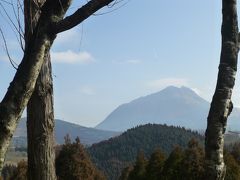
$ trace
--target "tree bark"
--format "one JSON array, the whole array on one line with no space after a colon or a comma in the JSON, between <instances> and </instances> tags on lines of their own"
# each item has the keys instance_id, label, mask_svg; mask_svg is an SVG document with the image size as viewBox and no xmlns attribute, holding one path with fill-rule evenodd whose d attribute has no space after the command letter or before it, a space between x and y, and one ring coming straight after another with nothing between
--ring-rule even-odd
<instances>
[{"instance_id":1,"label":"tree bark","mask_svg":"<svg viewBox=\"0 0 240 180\"><path fill-rule=\"evenodd\" d=\"M27 126L28 148L28 180L55 180L56 178L55 168L54 131L54 120L53 97L53 86L52 79L50 55L49 51L46 51L44 57L44 62L41 69L40 73L35 86L35 89L28 103L27 110ZM28 39L31 39L32 31L36 26L38 22L41 11L37 8L42 7L46 0L39 0L38 2L25 0L24 2L25 30L25 43L27 47Z\"/></svg>"},{"instance_id":2,"label":"tree bark","mask_svg":"<svg viewBox=\"0 0 240 180\"><path fill-rule=\"evenodd\" d=\"M48 1L48 4L42 8L42 13L38 24L34 30L33 35L29 41L28 45L25 50L23 59L18 68L13 80L10 84L9 88L0 105L0 174L2 169L4 162L5 155L11 139L24 109L26 106L33 92L37 78L43 63L45 54L50 48L55 38L55 34L50 31L51 27L58 21L62 19L66 12L60 5L58 0L54 5L53 1ZM66 11L70 4L63 4Z\"/></svg>"},{"instance_id":3,"label":"tree bark","mask_svg":"<svg viewBox=\"0 0 240 180\"><path fill-rule=\"evenodd\" d=\"M50 47L54 38L49 36L43 32L43 33L37 35L36 39L33 41L35 42L32 48L27 50L21 63L11 84L10 85L6 94L0 105L0 173L3 166L5 154L9 145L11 139L15 130L20 117L30 98L34 89L35 84L41 67L43 62L45 51L49 50Z\"/></svg>"},{"instance_id":4,"label":"tree bark","mask_svg":"<svg viewBox=\"0 0 240 180\"><path fill-rule=\"evenodd\" d=\"M222 12L223 16L222 27L222 45L220 61L217 83L214 95L211 104L210 110L208 115L208 119L207 128L205 134L205 141L206 175L207 180L220 180L224 179L226 171L223 156L224 138L224 134L226 129L227 119L231 112L233 107L231 100L232 91L235 83L235 77L237 70L237 61L239 48L238 35L237 9L236 4L236 0L222 0Z\"/></svg>"},{"instance_id":5,"label":"tree bark","mask_svg":"<svg viewBox=\"0 0 240 180\"><path fill-rule=\"evenodd\" d=\"M53 89L51 73L51 67L50 56L48 52L45 55L45 61L43 65L39 76L33 93L28 105L27 115L28 145L28 180L52 180L56 179L55 168L54 133L54 123L53 100Z\"/></svg>"},{"instance_id":6,"label":"tree bark","mask_svg":"<svg viewBox=\"0 0 240 180\"><path fill-rule=\"evenodd\" d=\"M44 58L49 51L57 33L65 31L79 24L90 16L98 10L103 7L114 1L115 0L92 0L88 2L81 8L76 11L73 15L68 17L74 17L73 23L72 21L66 18L63 18L65 15L72 1L73 0L47 0L42 7L39 7L41 14L38 22L36 27L32 29L33 33L32 37L26 40L30 42L28 42L24 52L24 56L18 68L13 80L10 84L7 92L0 104L0 174L2 169L4 162L5 155L11 139L24 109L28 103L29 100L34 90L35 85L44 60ZM65 29L63 26L66 23L68 24ZM77 23L74 21L77 20Z\"/></svg>"}]
</instances>

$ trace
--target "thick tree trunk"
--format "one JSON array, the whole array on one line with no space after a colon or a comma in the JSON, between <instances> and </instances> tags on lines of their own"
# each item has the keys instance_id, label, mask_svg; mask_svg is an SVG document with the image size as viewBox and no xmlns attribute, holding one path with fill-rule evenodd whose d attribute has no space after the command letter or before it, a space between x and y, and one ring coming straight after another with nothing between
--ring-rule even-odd
<instances>
[{"instance_id":1,"label":"thick tree trunk","mask_svg":"<svg viewBox=\"0 0 240 180\"><path fill-rule=\"evenodd\" d=\"M26 106L34 90L35 84L42 66L44 59L45 54L49 51L55 37L55 34L51 32L51 27L63 18L70 4L70 1L64 1L64 3L59 4L59 1L55 0L51 0L42 7L42 14L40 18L39 22L37 26L33 32L33 36L29 40L28 46L26 47L22 61L20 64L12 82L11 82L7 92L2 101L0 105L0 174L2 169L4 162L5 155L11 139L24 109Z\"/></svg>"},{"instance_id":2,"label":"thick tree trunk","mask_svg":"<svg viewBox=\"0 0 240 180\"><path fill-rule=\"evenodd\" d=\"M5 154L9 145L11 139L16 128L18 121L32 94L40 70L43 63L44 56L45 52L49 50L53 40L53 38L44 33L43 34L39 33L34 42L36 42L31 49L26 50L24 57L21 64L19 66L15 76L9 87L7 92L5 96L0 105L0 173L3 166Z\"/></svg>"},{"instance_id":3,"label":"thick tree trunk","mask_svg":"<svg viewBox=\"0 0 240 180\"><path fill-rule=\"evenodd\" d=\"M7 92L0 104L0 174L2 169L4 162L5 155L11 139L24 109L28 103L29 100L34 90L35 84L44 61L44 57L49 51L57 33L65 31L79 24L101 8L114 1L112 0L92 0L88 2L69 17L63 18L72 1L73 0L47 0L42 7L39 7L41 14L36 28L32 29L34 35L29 39L27 39L28 43L25 49L24 56L20 64L12 82L11 82Z\"/></svg>"},{"instance_id":4,"label":"thick tree trunk","mask_svg":"<svg viewBox=\"0 0 240 180\"><path fill-rule=\"evenodd\" d=\"M28 180L52 180L56 179L55 168L54 133L54 122L53 99L53 89L51 68L51 64L49 51L46 51L45 53L43 65L35 86L35 89L28 104L27 109L27 123L28 145ZM25 18L25 31L26 47L28 42L27 40L31 39L32 33L32 29L34 29L38 22L41 13L38 7L41 7L45 2L45 0L40 0L36 2L32 1L24 0Z\"/></svg>"},{"instance_id":5,"label":"thick tree trunk","mask_svg":"<svg viewBox=\"0 0 240 180\"><path fill-rule=\"evenodd\" d=\"M28 115L27 121L28 137L28 180L52 180L56 179L55 168L54 135L54 124L53 101L53 96L52 98L53 90L51 74L51 66L50 57L48 52L45 57L46 58L42 68L36 84L34 93L33 93L28 105L27 115Z\"/></svg>"},{"instance_id":6,"label":"thick tree trunk","mask_svg":"<svg viewBox=\"0 0 240 180\"><path fill-rule=\"evenodd\" d=\"M211 104L210 111L209 111L207 127L205 135L205 142L206 164L206 178L209 180L217 180L224 179L226 170L223 157L224 138L225 128L226 130L227 119L231 112L233 107L231 100L232 90L234 86L235 82L235 77L237 69L238 48L238 28L237 15L236 0L222 0L222 7L223 18L222 27L222 47L220 61L217 83L216 88Z\"/></svg>"}]
</instances>

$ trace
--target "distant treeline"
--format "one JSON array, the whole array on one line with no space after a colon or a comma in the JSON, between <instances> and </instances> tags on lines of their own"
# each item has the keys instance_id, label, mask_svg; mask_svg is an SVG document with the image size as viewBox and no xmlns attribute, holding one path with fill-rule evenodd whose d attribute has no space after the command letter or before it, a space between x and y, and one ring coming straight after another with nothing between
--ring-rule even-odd
<instances>
[{"instance_id":1,"label":"distant treeline","mask_svg":"<svg viewBox=\"0 0 240 180\"><path fill-rule=\"evenodd\" d=\"M155 150L147 160L144 155L143 151L140 151L137 156L136 160L134 164L127 167L123 170L119 180L206 180L204 169L205 164L204 153L203 149L195 139L191 139L188 144L188 147L184 150L180 147L175 147L168 157L159 149ZM226 166L226 173L225 180L240 180L240 143L235 144L230 146L225 150L224 157L225 162Z\"/></svg>"},{"instance_id":2,"label":"distant treeline","mask_svg":"<svg viewBox=\"0 0 240 180\"><path fill-rule=\"evenodd\" d=\"M147 158L149 158L154 150L160 148L163 153L167 155L177 146L178 146L184 149L188 147L188 142L194 137L202 146L205 138L196 132L180 127L169 126L165 125L149 124L144 125L138 126L127 131L119 136L106 141L101 142L93 145L87 149L89 153L92 160L100 170L102 170L109 180L114 180L118 179L121 174L122 170L127 166L131 165L135 160L137 153L138 155L139 149L143 151Z\"/></svg>"},{"instance_id":3,"label":"distant treeline","mask_svg":"<svg viewBox=\"0 0 240 180\"><path fill-rule=\"evenodd\" d=\"M69 136L65 136L65 144L56 147L56 172L58 180L86 180L162 180L199 180L206 179L204 176L204 160L203 137L196 132L193 132L184 128L162 125L147 124L147 125L137 127L129 130L118 137L96 144L91 147L87 148L88 154L78 137L73 143ZM240 143L229 144L225 149L225 162L227 167L225 180L236 180L240 179ZM23 180L27 179L27 161L20 161L17 166L13 165L5 165L2 172L2 176L4 180Z\"/></svg>"},{"instance_id":4,"label":"distant treeline","mask_svg":"<svg viewBox=\"0 0 240 180\"><path fill-rule=\"evenodd\" d=\"M85 151L84 146L80 143L80 139L76 138L75 142L71 142L71 140L68 135L65 138L65 144L56 148L56 159L55 163L57 178L59 180L104 180L106 179L102 173L98 170L97 169L91 161L88 155ZM2 171L2 176L3 180L27 180L27 162L25 161L20 161L17 166L13 165L5 165ZM1 176L0 179L1 180Z\"/></svg>"}]
</instances>

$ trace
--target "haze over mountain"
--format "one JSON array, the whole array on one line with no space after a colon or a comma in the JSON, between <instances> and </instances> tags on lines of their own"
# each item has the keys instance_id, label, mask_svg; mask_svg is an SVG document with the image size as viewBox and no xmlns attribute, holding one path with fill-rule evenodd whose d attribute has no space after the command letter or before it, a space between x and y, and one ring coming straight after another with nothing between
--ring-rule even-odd
<instances>
[{"instance_id":1,"label":"haze over mountain","mask_svg":"<svg viewBox=\"0 0 240 180\"><path fill-rule=\"evenodd\" d=\"M103 140L105 140L120 134L119 132L107 131L91 128L84 127L79 125L67 122L62 120L56 119L55 122L55 135L56 141L59 145L64 143L64 135L69 134L73 141L78 135L80 137L81 143L88 145L99 142ZM26 118L22 118L18 126L14 135L15 138L20 137L19 141L23 139L23 138L27 136L26 122Z\"/></svg>"},{"instance_id":2,"label":"haze over mountain","mask_svg":"<svg viewBox=\"0 0 240 180\"><path fill-rule=\"evenodd\" d=\"M100 129L118 131L123 131L138 125L149 123L168 124L166 125L183 126L192 129L197 130L206 129L208 111L211 104L202 98L189 88L185 87L177 88L179 87L170 86L156 93L141 97L130 102L125 104L121 105L108 115L105 120L96 126L96 128ZM235 108L229 118L228 127L233 130L240 129L240 110Z\"/></svg>"}]
</instances>

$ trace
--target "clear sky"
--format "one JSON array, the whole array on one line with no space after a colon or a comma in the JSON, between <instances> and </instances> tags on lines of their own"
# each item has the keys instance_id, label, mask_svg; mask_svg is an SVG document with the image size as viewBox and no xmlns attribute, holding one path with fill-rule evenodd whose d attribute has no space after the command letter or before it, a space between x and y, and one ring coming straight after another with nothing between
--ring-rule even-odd
<instances>
[{"instance_id":1,"label":"clear sky","mask_svg":"<svg viewBox=\"0 0 240 180\"><path fill-rule=\"evenodd\" d=\"M134 99L160 90L170 85L190 87L206 100L210 101L215 88L220 52L221 36L220 32L221 24L221 1L216 0L131 0L124 6L108 14L98 15L119 7L115 6L111 9L106 8L98 12L96 16L92 16L77 27L67 32L58 35L52 49L52 53L55 105L55 117L61 119L86 126L94 126L100 122L120 104L129 102ZM7 59L1 39L0 60L0 97L3 97L15 72ZM22 53L14 35L5 20L1 16L0 24L6 36L12 57L19 63L22 57ZM238 74L233 99L235 106L240 106L240 78ZM76 10L84 1L75 1L70 11Z\"/></svg>"}]
</instances>

